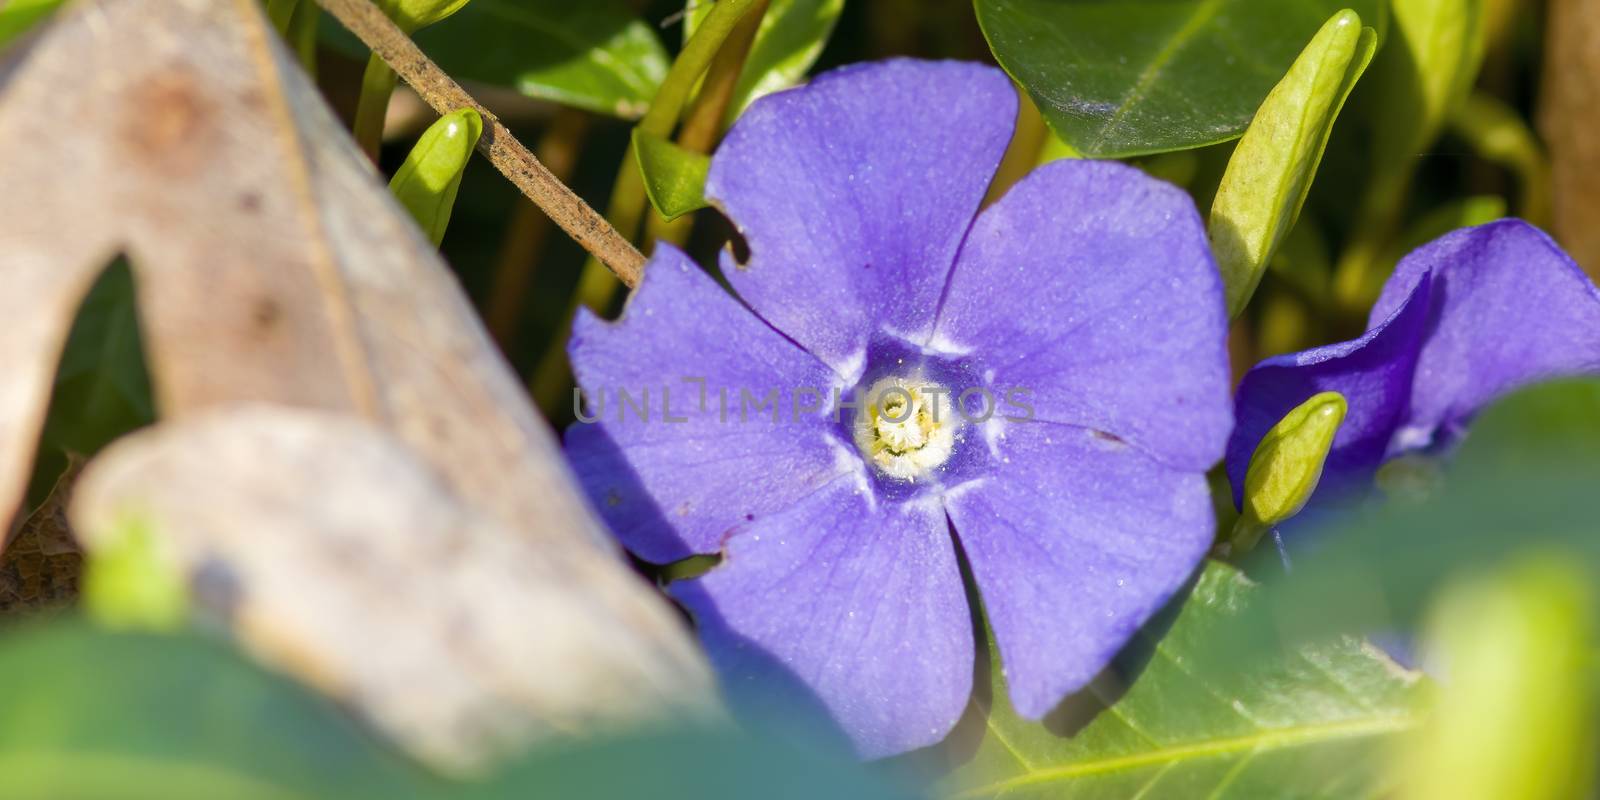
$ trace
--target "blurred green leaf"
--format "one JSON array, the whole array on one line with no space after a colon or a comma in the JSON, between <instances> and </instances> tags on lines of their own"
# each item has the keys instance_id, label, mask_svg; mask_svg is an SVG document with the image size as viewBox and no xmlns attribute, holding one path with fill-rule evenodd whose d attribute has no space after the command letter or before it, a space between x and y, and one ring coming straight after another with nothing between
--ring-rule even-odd
<instances>
[{"instance_id":1,"label":"blurred green leaf","mask_svg":"<svg viewBox=\"0 0 1600 800\"><path fill-rule=\"evenodd\" d=\"M118 259L97 280L82 303L62 355L42 439L43 446L90 456L116 437L153 422L155 415L137 318L133 277L126 262Z\"/></svg>"},{"instance_id":2,"label":"blurred green leaf","mask_svg":"<svg viewBox=\"0 0 1600 800\"><path fill-rule=\"evenodd\" d=\"M1298 219L1340 109L1376 51L1376 31L1362 27L1360 16L1347 9L1331 17L1262 104L1232 156L1212 206L1208 225L1214 253L1225 284L1230 317L1238 315L1248 302L1272 257Z\"/></svg>"},{"instance_id":3,"label":"blurred green leaf","mask_svg":"<svg viewBox=\"0 0 1600 800\"><path fill-rule=\"evenodd\" d=\"M629 119L642 116L667 72L670 59L652 27L637 18L624 0L473 0L445 24L426 29L416 37L417 43L453 77L509 87L529 96Z\"/></svg>"},{"instance_id":4,"label":"blurred green leaf","mask_svg":"<svg viewBox=\"0 0 1600 800\"><path fill-rule=\"evenodd\" d=\"M1431 615L1425 651L1444 673L1432 717L1416 741L1400 751L1398 763L1402 800L1562 800L1592 796L1595 743L1589 577L1559 557L1532 557L1492 574L1460 578L1446 588Z\"/></svg>"},{"instance_id":5,"label":"blurred green leaf","mask_svg":"<svg viewBox=\"0 0 1600 800\"><path fill-rule=\"evenodd\" d=\"M1282 241L1269 265L1269 270L1310 299L1317 300L1325 297L1331 280L1333 265L1327 240L1314 219L1308 217L1297 222Z\"/></svg>"},{"instance_id":6,"label":"blurred green leaf","mask_svg":"<svg viewBox=\"0 0 1600 800\"><path fill-rule=\"evenodd\" d=\"M0 761L8 796L67 798L318 798L401 798L422 796L422 774L381 749L332 705L246 663L219 644L193 637L113 633L96 629L76 619L58 619L46 625L7 631L0 650L0 684L7 687L6 715L0 727Z\"/></svg>"},{"instance_id":7,"label":"blurred green leaf","mask_svg":"<svg viewBox=\"0 0 1600 800\"><path fill-rule=\"evenodd\" d=\"M909 800L913 795L843 752L832 753L775 738L772 731L762 728L743 730L689 728L640 732L618 738L551 749L531 756L463 796L485 800L515 798L654 800L820 800Z\"/></svg>"},{"instance_id":8,"label":"blurred green leaf","mask_svg":"<svg viewBox=\"0 0 1600 800\"><path fill-rule=\"evenodd\" d=\"M764 95L796 85L816 61L833 30L844 5L844 0L772 0L764 16L729 105L728 120L736 118L752 101ZM705 0L688 0L684 22L684 42L688 41L715 4Z\"/></svg>"},{"instance_id":9,"label":"blurred green leaf","mask_svg":"<svg viewBox=\"0 0 1600 800\"><path fill-rule=\"evenodd\" d=\"M663 138L636 128L633 134L634 149L639 167L644 177L646 192L652 204L668 221L709 205L703 192L710 165L710 157L686 150Z\"/></svg>"},{"instance_id":10,"label":"blurred green leaf","mask_svg":"<svg viewBox=\"0 0 1600 800\"><path fill-rule=\"evenodd\" d=\"M1345 639L1259 659L1230 672L1210 670L1197 663L1197 655L1214 631L1257 600L1260 593L1233 567L1208 562L1191 593L1140 633L1128 657L1147 659L1121 695L1104 677L1041 723L1019 719L1008 702L999 663L993 663L987 725L974 757L950 776L945 787L956 797L1161 799L1294 797L1351 799L1379 795L1384 774L1381 752L1397 735L1421 723L1419 681L1358 640Z\"/></svg>"},{"instance_id":11,"label":"blurred green leaf","mask_svg":"<svg viewBox=\"0 0 1600 800\"><path fill-rule=\"evenodd\" d=\"M0 49L21 36L52 13L62 4L64 0L12 0L0 4Z\"/></svg>"},{"instance_id":12,"label":"blurred green leaf","mask_svg":"<svg viewBox=\"0 0 1600 800\"><path fill-rule=\"evenodd\" d=\"M163 552L164 542L145 519L123 519L120 527L90 553L85 567L81 601L86 612L99 623L111 628L166 632L177 631L188 620L189 608L188 586L171 556Z\"/></svg>"},{"instance_id":13,"label":"blurred green leaf","mask_svg":"<svg viewBox=\"0 0 1600 800\"><path fill-rule=\"evenodd\" d=\"M1549 164L1538 136L1518 111L1499 99L1487 93L1476 93L1467 97L1456 111L1451 121L1453 130L1471 145L1481 159L1508 168L1519 182L1518 216L1537 226L1546 227L1550 224L1551 175Z\"/></svg>"},{"instance_id":14,"label":"blurred green leaf","mask_svg":"<svg viewBox=\"0 0 1600 800\"><path fill-rule=\"evenodd\" d=\"M1092 157L1119 157L1201 146L1231 139L1243 132L1261 103L1323 23L1340 10L1349 7L1382 30L1383 0L975 0L979 22L998 61L1030 94L1056 132L1078 151Z\"/></svg>"},{"instance_id":15,"label":"blurred green leaf","mask_svg":"<svg viewBox=\"0 0 1600 800\"><path fill-rule=\"evenodd\" d=\"M1508 212L1506 200L1498 195L1475 195L1451 200L1436 208L1430 210L1410 224L1384 256L1384 263L1394 264L1415 249L1457 229L1476 226L1506 217Z\"/></svg>"},{"instance_id":16,"label":"blurred green leaf","mask_svg":"<svg viewBox=\"0 0 1600 800\"><path fill-rule=\"evenodd\" d=\"M1266 434L1252 455L1243 486L1243 511L1234 529L1231 544L1235 550L1244 551L1252 548L1262 533L1297 513L1305 504L1317 487L1333 440L1346 415L1347 405L1345 398L1336 392L1323 392L1312 397L1291 411Z\"/></svg>"},{"instance_id":17,"label":"blurred green leaf","mask_svg":"<svg viewBox=\"0 0 1600 800\"><path fill-rule=\"evenodd\" d=\"M443 116L425 131L391 181L391 190L416 221L435 246L441 244L449 223L464 171L482 134L483 124L479 113L471 108L459 110Z\"/></svg>"},{"instance_id":18,"label":"blurred green leaf","mask_svg":"<svg viewBox=\"0 0 1600 800\"><path fill-rule=\"evenodd\" d=\"M1446 123L1465 100L1477 76L1484 52L1484 25L1483 0L1391 0L1395 34L1391 45L1374 69L1378 90L1376 158L1381 168L1410 162L1436 139Z\"/></svg>"}]
</instances>

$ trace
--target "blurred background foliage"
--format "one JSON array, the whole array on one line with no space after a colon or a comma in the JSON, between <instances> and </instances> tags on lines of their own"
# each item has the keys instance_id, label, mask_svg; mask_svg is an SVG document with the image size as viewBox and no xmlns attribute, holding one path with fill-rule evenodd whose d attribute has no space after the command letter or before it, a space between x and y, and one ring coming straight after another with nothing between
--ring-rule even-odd
<instances>
[{"instance_id":1,"label":"blurred background foliage","mask_svg":"<svg viewBox=\"0 0 1600 800\"><path fill-rule=\"evenodd\" d=\"M74 608L81 561L59 516L74 464L157 415L140 354L133 283L125 265L112 266L85 301L63 357L29 506L0 567L0 605L20 617L0 638L0 679L13 695L0 736L8 793L30 796L180 796L512 796L534 786L549 796L882 797L942 774L937 790L965 796L1555 798L1590 796L1595 775L1596 580L1600 568L1600 382L1573 380L1521 392L1485 412L1438 482L1338 521L1287 572L1266 548L1214 562L1093 689L1041 726L1008 717L1000 672L980 664L982 690L950 743L867 771L807 747L715 731L678 731L536 755L483 782L447 782L394 755L328 703L253 666L201 633L107 610L150 602L135 550L102 568L85 618ZM1231 347L1237 372L1270 355L1355 337L1392 265L1411 248L1453 228L1514 214L1553 230L1590 274L1600 268L1592 216L1593 150L1574 143L1596 131L1599 41L1569 41L1600 8L1588 0L774 0L731 30L706 76L664 123L647 116L693 28L714 28L711 2L660 0L472 0L416 34L421 47L500 116L558 176L639 242L678 241L709 270L735 234L715 209L697 209L696 179L723 126L755 97L831 67L897 55L1001 63L1029 96L991 198L1040 162L1063 157L1120 157L1189 190L1205 211L1238 301ZM503 350L557 428L571 421L570 382L560 353L575 302L613 314L624 300L617 284L482 159L473 158L403 86L385 108L376 163L440 245ZM353 123L374 82L366 48L307 1L273 0L266 7L336 109ZM27 34L58 2L15 0L0 5L0 47ZM1402 667L1361 637L1376 635L1428 675ZM671 223L648 208L647 198L682 218Z\"/></svg>"}]
</instances>

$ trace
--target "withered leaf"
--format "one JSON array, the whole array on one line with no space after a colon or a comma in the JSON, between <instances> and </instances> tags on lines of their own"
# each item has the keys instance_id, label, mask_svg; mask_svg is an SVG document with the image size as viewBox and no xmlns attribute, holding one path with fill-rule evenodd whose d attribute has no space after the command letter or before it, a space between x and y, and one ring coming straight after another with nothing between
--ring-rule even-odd
<instances>
[{"instance_id":1,"label":"withered leaf","mask_svg":"<svg viewBox=\"0 0 1600 800\"><path fill-rule=\"evenodd\" d=\"M551 434L490 342L452 275L392 197L270 28L256 0L77 0L0 70L0 202L0 320L0 364L0 507L12 514L19 503L56 363L73 313L103 264L124 253L132 264L160 427L112 455L79 513L97 521L105 503L137 507L143 494L190 559L215 552L232 574L249 579L250 616L236 630L249 645L302 677L339 693L439 762L468 763L480 754L472 731L416 733L416 719L460 719L498 735L502 726L478 718L486 694L468 691L464 678L422 671L426 650L522 698L508 713L517 732L575 728L630 704L638 715L710 697L709 674L674 611L631 573L576 489ZM248 405L275 405L287 423L265 412L190 429L190 418ZM396 703L398 689L365 672L390 659L417 669L397 672L418 711ZM350 605L325 619L294 613L318 597L343 597ZM135 461L167 466L165 484L125 469ZM474 592L470 578L502 556L509 564ZM437 622L406 632L407 613L449 616ZM290 414L293 408L320 411L328 420L312 424ZM257 564L274 547L299 563ZM364 661L348 659L350 642L362 642ZM439 604L400 602L408 592Z\"/></svg>"},{"instance_id":2,"label":"withered leaf","mask_svg":"<svg viewBox=\"0 0 1600 800\"><path fill-rule=\"evenodd\" d=\"M696 682L694 671L664 659L658 642L608 631L651 608L631 603L630 577L574 548L549 549L467 506L411 449L377 426L348 415L275 406L247 406L162 425L125 437L92 462L79 482L72 510L73 526L91 550L133 525L159 534L178 573L189 576L194 601L228 624L252 652L348 703L431 762L458 769L551 735L613 727L675 709L694 715L707 687Z\"/></svg>"}]
</instances>

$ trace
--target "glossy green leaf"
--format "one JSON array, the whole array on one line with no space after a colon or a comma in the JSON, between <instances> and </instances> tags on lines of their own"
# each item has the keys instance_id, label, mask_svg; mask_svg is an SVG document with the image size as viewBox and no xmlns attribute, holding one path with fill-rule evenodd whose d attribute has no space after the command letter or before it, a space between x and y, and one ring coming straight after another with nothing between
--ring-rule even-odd
<instances>
[{"instance_id":1,"label":"glossy green leaf","mask_svg":"<svg viewBox=\"0 0 1600 800\"><path fill-rule=\"evenodd\" d=\"M45 446L90 456L120 435L155 421L150 379L146 368L137 318L134 281L126 261L118 260L109 266L93 286L79 309L60 361L42 441Z\"/></svg>"},{"instance_id":2,"label":"glossy green leaf","mask_svg":"<svg viewBox=\"0 0 1600 800\"><path fill-rule=\"evenodd\" d=\"M1336 392L1323 392L1312 397L1291 411L1267 432L1253 454L1244 480L1242 513L1233 533L1231 545L1236 550L1249 550L1264 531L1298 513L1316 489L1334 438L1346 415L1347 405L1345 398Z\"/></svg>"},{"instance_id":3,"label":"glossy green leaf","mask_svg":"<svg viewBox=\"0 0 1600 800\"><path fill-rule=\"evenodd\" d=\"M1397 735L1420 724L1422 698L1415 678L1357 639L1341 639L1221 670L1200 664L1195 656L1218 628L1228 624L1260 594L1234 567L1209 562L1188 597L1140 633L1118 674L1134 674L1124 692L1106 677L1069 702L1045 724L1018 718L1010 707L997 663L991 669L994 678L986 726L974 757L950 776L945 787L953 797L1173 799L1293 797L1347 800L1381 795L1382 752Z\"/></svg>"},{"instance_id":4,"label":"glossy green leaf","mask_svg":"<svg viewBox=\"0 0 1600 800\"><path fill-rule=\"evenodd\" d=\"M449 223L464 171L482 134L483 125L481 117L474 109L462 109L443 116L425 131L391 181L391 191L413 217L435 246L441 243Z\"/></svg>"},{"instance_id":5,"label":"glossy green leaf","mask_svg":"<svg viewBox=\"0 0 1600 800\"><path fill-rule=\"evenodd\" d=\"M1560 800L1592 796L1595 729L1589 577L1566 561L1549 555L1525 559L1509 567L1456 580L1442 594L1431 617L1425 650L1448 677L1438 684L1435 709L1421 736L1399 756L1402 800L1502 800Z\"/></svg>"},{"instance_id":6,"label":"glossy green leaf","mask_svg":"<svg viewBox=\"0 0 1600 800\"><path fill-rule=\"evenodd\" d=\"M1340 109L1376 51L1376 32L1363 26L1358 14L1346 9L1330 18L1263 102L1231 158L1212 206L1208 225L1214 254L1224 280L1230 316L1238 316L1252 296L1267 265L1298 219Z\"/></svg>"},{"instance_id":7,"label":"glossy green leaf","mask_svg":"<svg viewBox=\"0 0 1600 800\"><path fill-rule=\"evenodd\" d=\"M642 116L667 72L671 60L653 29L635 16L626 0L551 1L473 0L445 24L432 27L415 37L419 45L455 78L478 81L511 88L529 96L630 119Z\"/></svg>"},{"instance_id":8,"label":"glossy green leaf","mask_svg":"<svg viewBox=\"0 0 1600 800\"><path fill-rule=\"evenodd\" d=\"M12 41L18 38L44 20L62 4L65 0L11 0L0 4L0 48L3 48Z\"/></svg>"},{"instance_id":9,"label":"glossy green leaf","mask_svg":"<svg viewBox=\"0 0 1600 800\"><path fill-rule=\"evenodd\" d=\"M756 98L795 85L816 61L833 30L844 5L844 0L772 0L768 6L730 102L728 116L731 121ZM690 38L714 5L703 0L688 0L684 22L684 42Z\"/></svg>"},{"instance_id":10,"label":"glossy green leaf","mask_svg":"<svg viewBox=\"0 0 1600 800\"><path fill-rule=\"evenodd\" d=\"M8 691L4 721L0 726L0 768L5 774L5 794L12 797L293 799L418 797L426 787L415 768L386 752L334 706L248 664L220 644L190 636L109 633L74 619L57 619L46 626L6 630L0 652L0 680Z\"/></svg>"},{"instance_id":11,"label":"glossy green leaf","mask_svg":"<svg viewBox=\"0 0 1600 800\"><path fill-rule=\"evenodd\" d=\"M634 151L643 175L647 194L652 204L668 221L709 205L703 192L710 165L710 157L686 150L667 140L636 128L633 135Z\"/></svg>"},{"instance_id":12,"label":"glossy green leaf","mask_svg":"<svg viewBox=\"0 0 1600 800\"><path fill-rule=\"evenodd\" d=\"M1075 149L1090 157L1118 157L1196 147L1231 139L1243 132L1261 103L1323 23L1343 8L1350 8L1382 30L1383 0L975 0L979 22L998 61L1031 95L1052 127Z\"/></svg>"}]
</instances>

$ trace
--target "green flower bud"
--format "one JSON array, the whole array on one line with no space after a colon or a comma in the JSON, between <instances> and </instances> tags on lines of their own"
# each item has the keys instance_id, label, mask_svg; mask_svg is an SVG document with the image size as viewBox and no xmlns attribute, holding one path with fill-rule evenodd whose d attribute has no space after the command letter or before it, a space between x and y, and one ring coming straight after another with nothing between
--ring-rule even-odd
<instances>
[{"instance_id":1,"label":"green flower bud","mask_svg":"<svg viewBox=\"0 0 1600 800\"><path fill-rule=\"evenodd\" d=\"M435 246L441 243L449 222L464 170L482 134L483 126L481 117L474 109L462 109L443 116L424 133L390 183L393 193L414 218Z\"/></svg>"},{"instance_id":2,"label":"green flower bud","mask_svg":"<svg viewBox=\"0 0 1600 800\"><path fill-rule=\"evenodd\" d=\"M1249 550L1266 530L1298 513L1316 489L1333 440L1346 415L1347 404L1343 396L1335 392L1323 392L1312 397L1291 411L1266 434L1254 452L1244 481L1242 513L1233 531L1231 547L1239 551Z\"/></svg>"}]
</instances>

